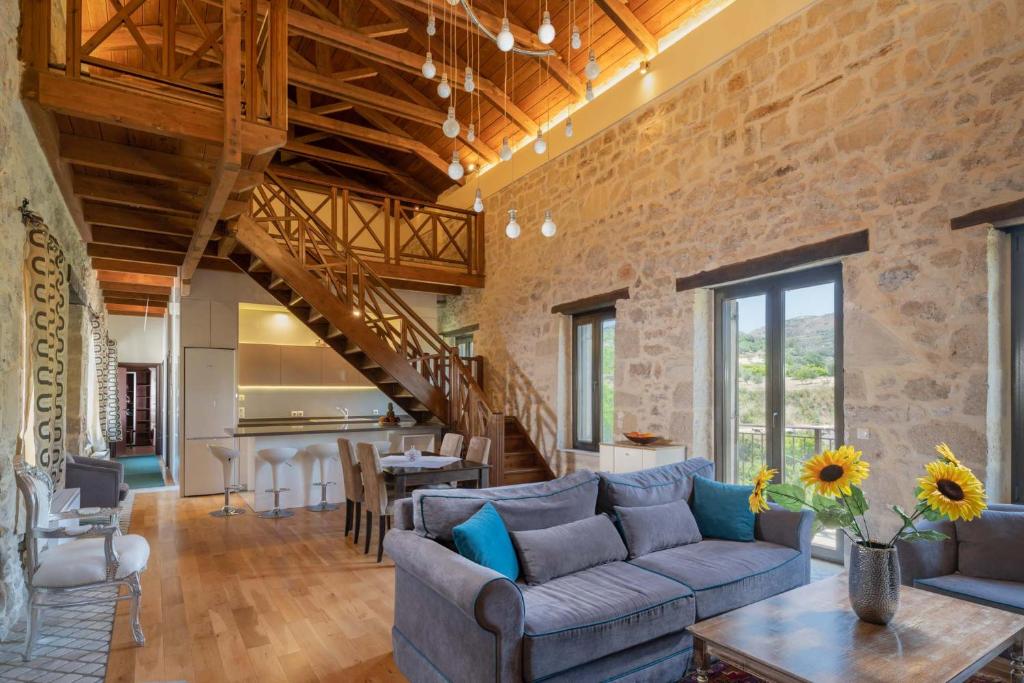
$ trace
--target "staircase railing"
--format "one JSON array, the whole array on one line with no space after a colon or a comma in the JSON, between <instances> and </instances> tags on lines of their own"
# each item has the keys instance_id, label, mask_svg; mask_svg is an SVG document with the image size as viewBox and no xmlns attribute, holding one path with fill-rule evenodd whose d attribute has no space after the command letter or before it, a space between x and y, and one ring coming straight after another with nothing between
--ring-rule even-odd
<instances>
[{"instance_id":1,"label":"staircase railing","mask_svg":"<svg viewBox=\"0 0 1024 683\"><path fill-rule=\"evenodd\" d=\"M309 206L298 191L273 171L267 171L264 183L256 187L251 196L251 217L259 225L310 273L316 276L332 294L348 305L355 315L392 349L407 359L409 363L447 398L447 422L450 428L467 436L484 436L491 439L491 484L501 484L504 473L504 414L491 408L483 391L454 347L449 346L362 258L352 252Z\"/></svg>"}]
</instances>

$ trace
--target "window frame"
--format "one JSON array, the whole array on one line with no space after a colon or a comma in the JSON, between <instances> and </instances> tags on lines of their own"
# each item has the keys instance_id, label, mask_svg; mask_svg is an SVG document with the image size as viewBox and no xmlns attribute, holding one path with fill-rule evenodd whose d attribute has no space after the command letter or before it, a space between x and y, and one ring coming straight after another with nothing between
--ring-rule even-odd
<instances>
[{"instance_id":1,"label":"window frame","mask_svg":"<svg viewBox=\"0 0 1024 683\"><path fill-rule=\"evenodd\" d=\"M601 381L603 360L602 346L603 338L603 322L609 320L616 321L616 309L612 307L572 315L572 388L571 392L572 422L571 428L573 449L596 452L600 449L601 437L602 415L601 411L603 390ZM590 362L591 366L591 427L592 441L581 441L578 437L579 410L578 397L578 378L581 359L577 353L579 328L588 325L592 325Z\"/></svg>"},{"instance_id":2,"label":"window frame","mask_svg":"<svg viewBox=\"0 0 1024 683\"><path fill-rule=\"evenodd\" d=\"M1011 296L1010 304L1011 314L1011 371L1011 502L1019 504L1024 502L1024 225L1009 229L1011 258L1010 274Z\"/></svg>"}]
</instances>

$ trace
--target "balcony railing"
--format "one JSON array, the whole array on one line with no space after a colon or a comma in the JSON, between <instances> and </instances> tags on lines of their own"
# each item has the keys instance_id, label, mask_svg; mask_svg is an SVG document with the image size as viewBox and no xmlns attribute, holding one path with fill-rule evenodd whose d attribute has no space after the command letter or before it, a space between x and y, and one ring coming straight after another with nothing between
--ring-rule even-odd
<instances>
[{"instance_id":1,"label":"balcony railing","mask_svg":"<svg viewBox=\"0 0 1024 683\"><path fill-rule=\"evenodd\" d=\"M804 461L824 450L832 449L835 445L835 431L834 427L812 426L790 426L785 429L783 440L784 448L784 481L797 481ZM749 481L759 468L766 464L767 442L767 428L763 425L740 424L736 439L736 481Z\"/></svg>"}]
</instances>

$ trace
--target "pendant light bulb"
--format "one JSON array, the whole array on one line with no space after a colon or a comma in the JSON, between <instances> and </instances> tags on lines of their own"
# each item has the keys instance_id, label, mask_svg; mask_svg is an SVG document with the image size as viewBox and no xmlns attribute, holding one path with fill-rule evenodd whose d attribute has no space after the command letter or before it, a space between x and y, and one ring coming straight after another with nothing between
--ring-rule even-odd
<instances>
[{"instance_id":1,"label":"pendant light bulb","mask_svg":"<svg viewBox=\"0 0 1024 683\"><path fill-rule=\"evenodd\" d=\"M582 44L581 35L580 31L578 27L574 25L572 28L570 43L572 49L577 50L581 48Z\"/></svg>"},{"instance_id":2,"label":"pendant light bulb","mask_svg":"<svg viewBox=\"0 0 1024 683\"><path fill-rule=\"evenodd\" d=\"M453 151L452 161L448 168L448 174L451 179L455 181L461 180L464 174L464 169L459 159L458 151Z\"/></svg>"},{"instance_id":3,"label":"pendant light bulb","mask_svg":"<svg viewBox=\"0 0 1024 683\"><path fill-rule=\"evenodd\" d=\"M546 210L543 223L542 222L541 231L542 235L549 238L554 236L556 232L556 225L553 220L551 210Z\"/></svg>"},{"instance_id":4,"label":"pendant light bulb","mask_svg":"<svg viewBox=\"0 0 1024 683\"><path fill-rule=\"evenodd\" d=\"M478 213L484 212L484 202L483 202L481 190L478 188L476 191L473 206L473 210Z\"/></svg>"},{"instance_id":5,"label":"pendant light bulb","mask_svg":"<svg viewBox=\"0 0 1024 683\"><path fill-rule=\"evenodd\" d=\"M424 77L432 80L436 74L436 67L432 60L432 56L431 52L427 52L426 55L425 60L421 68L421 71Z\"/></svg>"},{"instance_id":6,"label":"pendant light bulb","mask_svg":"<svg viewBox=\"0 0 1024 683\"><path fill-rule=\"evenodd\" d=\"M496 37L496 42L499 49L504 52L508 52L512 50L515 42L514 37L510 30L508 17L502 19L501 28Z\"/></svg>"},{"instance_id":7,"label":"pendant light bulb","mask_svg":"<svg viewBox=\"0 0 1024 683\"><path fill-rule=\"evenodd\" d=\"M499 151L499 156L502 161L509 161L512 157L512 151L510 145L509 136L502 137L503 138L501 147Z\"/></svg>"},{"instance_id":8,"label":"pendant light bulb","mask_svg":"<svg viewBox=\"0 0 1024 683\"><path fill-rule=\"evenodd\" d=\"M588 102L593 100L595 97L592 81L587 80L586 84L585 93L585 98Z\"/></svg>"},{"instance_id":9,"label":"pendant light bulb","mask_svg":"<svg viewBox=\"0 0 1024 683\"><path fill-rule=\"evenodd\" d=\"M539 155L545 153L547 148L547 144L543 136L543 133L539 130L533 146L534 151Z\"/></svg>"},{"instance_id":10,"label":"pendant light bulb","mask_svg":"<svg viewBox=\"0 0 1024 683\"><path fill-rule=\"evenodd\" d=\"M565 135L567 138L571 138L574 132L572 119L569 116L566 120L565 131Z\"/></svg>"},{"instance_id":11,"label":"pendant light bulb","mask_svg":"<svg viewBox=\"0 0 1024 683\"><path fill-rule=\"evenodd\" d=\"M555 39L555 29L551 22L549 11L545 10L543 13L543 18L537 32L537 35L540 42L546 45L550 44Z\"/></svg>"},{"instance_id":12,"label":"pendant light bulb","mask_svg":"<svg viewBox=\"0 0 1024 683\"><path fill-rule=\"evenodd\" d=\"M436 21L434 16L429 16L427 22L426 31L427 35L432 36L436 35Z\"/></svg>"},{"instance_id":13,"label":"pendant light bulb","mask_svg":"<svg viewBox=\"0 0 1024 683\"><path fill-rule=\"evenodd\" d=\"M519 237L521 233L521 228L517 220L516 213L516 209L509 209L509 220L506 226L505 231L506 236L511 239L515 239Z\"/></svg>"},{"instance_id":14,"label":"pendant light bulb","mask_svg":"<svg viewBox=\"0 0 1024 683\"><path fill-rule=\"evenodd\" d=\"M475 91L475 85L472 67L468 66L465 69L464 89L468 93Z\"/></svg>"},{"instance_id":15,"label":"pendant light bulb","mask_svg":"<svg viewBox=\"0 0 1024 683\"><path fill-rule=\"evenodd\" d=\"M458 5L460 0L448 0L448 4L452 6Z\"/></svg>"},{"instance_id":16,"label":"pendant light bulb","mask_svg":"<svg viewBox=\"0 0 1024 683\"><path fill-rule=\"evenodd\" d=\"M455 117L455 109L453 105L448 108L448 115L442 126L442 130L445 136L453 139L457 137L461 129L460 125Z\"/></svg>"},{"instance_id":17,"label":"pendant light bulb","mask_svg":"<svg viewBox=\"0 0 1024 683\"><path fill-rule=\"evenodd\" d=\"M451 94L451 88L448 81L447 73L443 74L437 88L437 93L440 98L447 99Z\"/></svg>"},{"instance_id":18,"label":"pendant light bulb","mask_svg":"<svg viewBox=\"0 0 1024 683\"><path fill-rule=\"evenodd\" d=\"M472 123L470 123L467 132L467 142L471 142L475 141L476 137L475 130L475 125Z\"/></svg>"},{"instance_id":19,"label":"pendant light bulb","mask_svg":"<svg viewBox=\"0 0 1024 683\"><path fill-rule=\"evenodd\" d=\"M585 67L584 72L588 80L595 80L600 73L600 67L597 62L593 48L589 52L588 62Z\"/></svg>"}]
</instances>

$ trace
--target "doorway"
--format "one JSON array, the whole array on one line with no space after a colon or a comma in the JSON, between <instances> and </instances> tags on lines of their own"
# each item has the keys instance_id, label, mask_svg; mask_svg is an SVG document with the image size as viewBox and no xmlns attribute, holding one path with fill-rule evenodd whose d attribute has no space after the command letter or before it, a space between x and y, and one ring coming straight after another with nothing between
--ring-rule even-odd
<instances>
[{"instance_id":1,"label":"doorway","mask_svg":"<svg viewBox=\"0 0 1024 683\"><path fill-rule=\"evenodd\" d=\"M716 465L726 481L748 483L762 465L777 469L782 482L798 483L804 460L841 444L843 431L842 388L842 265L836 264L754 280L716 290ZM814 555L830 559L842 559L842 535L827 529L814 537Z\"/></svg>"},{"instance_id":2,"label":"doorway","mask_svg":"<svg viewBox=\"0 0 1024 683\"><path fill-rule=\"evenodd\" d=\"M119 457L132 456L162 456L162 433L160 377L160 365L121 363L118 367L118 376L122 440L115 445L115 455Z\"/></svg>"}]
</instances>

